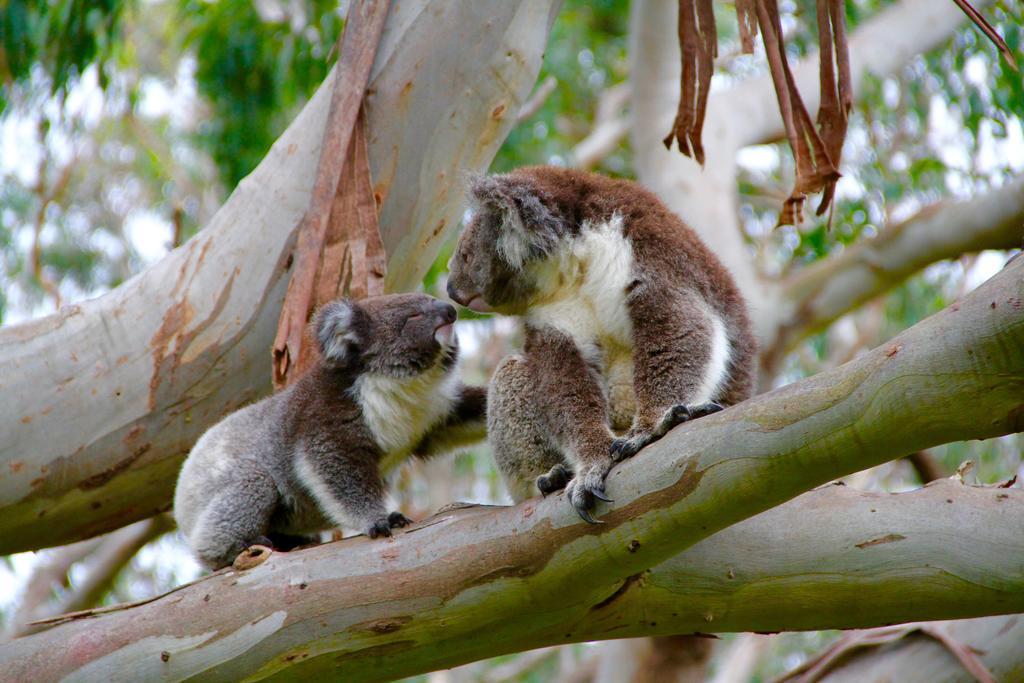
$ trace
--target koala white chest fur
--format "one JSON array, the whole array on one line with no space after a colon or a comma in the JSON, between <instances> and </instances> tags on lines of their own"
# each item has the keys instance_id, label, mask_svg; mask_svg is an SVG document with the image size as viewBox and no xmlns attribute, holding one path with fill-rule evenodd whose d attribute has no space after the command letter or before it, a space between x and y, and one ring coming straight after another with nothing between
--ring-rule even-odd
<instances>
[{"instance_id":1,"label":"koala white chest fur","mask_svg":"<svg viewBox=\"0 0 1024 683\"><path fill-rule=\"evenodd\" d=\"M630 282L633 263L632 247L622 233L623 221L617 214L606 222L584 224L578 237L564 238L553 255L535 266L539 292L539 302L532 307L528 317L534 323L555 328L570 336L585 354L594 352L596 345L630 348L632 344L632 326L626 301L626 290Z\"/></svg>"},{"instance_id":2,"label":"koala white chest fur","mask_svg":"<svg viewBox=\"0 0 1024 683\"><path fill-rule=\"evenodd\" d=\"M412 378L397 378L371 374L362 375L354 384L352 392L362 408L364 420L377 444L386 455L380 466L383 473L387 473L408 457L410 451L429 430L448 415L459 396L460 384L457 374L438 367Z\"/></svg>"},{"instance_id":3,"label":"koala white chest fur","mask_svg":"<svg viewBox=\"0 0 1024 683\"><path fill-rule=\"evenodd\" d=\"M551 257L535 266L542 302L532 308L529 318L533 324L552 327L571 337L585 357L602 369L613 415L612 423L618 430L627 428L632 419L635 399L633 389L633 330L626 299L627 288L632 278L633 260L632 247L623 234L623 218L615 214L610 220L598 223L585 223L578 237L566 238Z\"/></svg>"}]
</instances>

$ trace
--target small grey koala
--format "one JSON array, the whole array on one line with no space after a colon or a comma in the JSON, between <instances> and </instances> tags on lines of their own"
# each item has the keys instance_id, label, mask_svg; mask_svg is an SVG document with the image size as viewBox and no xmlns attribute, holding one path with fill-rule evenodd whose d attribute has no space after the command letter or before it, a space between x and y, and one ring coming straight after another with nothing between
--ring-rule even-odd
<instances>
[{"instance_id":1,"label":"small grey koala","mask_svg":"<svg viewBox=\"0 0 1024 683\"><path fill-rule=\"evenodd\" d=\"M486 435L486 388L462 385L455 370L459 344L453 330L455 307L423 294L402 294L332 302L323 306L314 324L321 357L306 375L281 392L233 413L207 431L195 445L179 473L173 513L193 552L213 570L229 565L242 550L256 542L287 550L314 540L308 534L336 525L359 529L370 537L391 536L391 529L411 523L399 512L387 512L383 475L412 454L423 457L473 443Z\"/></svg>"},{"instance_id":2,"label":"small grey koala","mask_svg":"<svg viewBox=\"0 0 1024 683\"><path fill-rule=\"evenodd\" d=\"M571 169L534 167L476 180L470 190L471 216L449 264L448 294L455 301L477 311L491 311L524 317L525 329L524 354L507 357L494 372L489 390L489 440L509 491L517 501L532 495L534 481L543 494L568 486L568 498L583 519L590 521L595 498L607 500L603 484L612 465L661 437L674 426L746 399L751 393L755 348L744 300L726 269L692 231L651 193L635 183Z\"/></svg>"}]
</instances>

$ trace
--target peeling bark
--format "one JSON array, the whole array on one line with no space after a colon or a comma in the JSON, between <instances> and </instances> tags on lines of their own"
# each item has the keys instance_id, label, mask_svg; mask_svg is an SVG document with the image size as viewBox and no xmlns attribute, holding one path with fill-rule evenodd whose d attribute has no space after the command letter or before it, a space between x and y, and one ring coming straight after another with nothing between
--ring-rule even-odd
<instances>
[{"instance_id":1,"label":"peeling bark","mask_svg":"<svg viewBox=\"0 0 1024 683\"><path fill-rule=\"evenodd\" d=\"M739 222L736 153L745 146L779 140L785 133L769 75L744 80L734 87L710 94L703 138L707 141L705 168L688 158L664 150L659 133L671 126L679 97L679 54L674 32L676 21L674 3L637 0L631 4L630 48L632 92L632 141L638 178L694 228L727 266L751 304L756 333L765 348L773 341L780 320L791 313L775 284L759 281L746 251ZM943 43L966 19L953 3L936 3L929 0L903 0L859 25L849 36L851 91L853 99L862 94L869 73L880 78L897 72L914 57ZM793 67L794 81L809 111L819 108L818 53L811 53ZM973 3L980 8L992 3L983 1Z\"/></svg>"},{"instance_id":2,"label":"peeling bark","mask_svg":"<svg viewBox=\"0 0 1024 683\"><path fill-rule=\"evenodd\" d=\"M584 525L560 494L507 509L477 508L448 513L385 541L353 539L288 555L276 554L249 572L225 571L147 604L72 622L13 642L0 651L13 674L53 678L73 673L101 677L127 669L172 678L203 674L209 681L275 675L307 679L325 672L350 681L390 679L513 651L573 641L711 631L871 626L889 622L1024 611L1024 568L1019 561L1024 494L1012 489L974 489L948 481L902 496L851 493L829 486L745 523L754 534L705 545L704 597L691 578L700 565L697 542L831 479L911 451L951 440L986 438L1024 429L1024 260L1017 261L954 307L933 316L865 356L843 366L682 426L611 472L607 492L617 503L598 509L605 525ZM807 510L801 501L831 500L830 509ZM856 547L897 533L903 540ZM718 536L743 533L744 523Z\"/></svg>"},{"instance_id":3,"label":"peeling bark","mask_svg":"<svg viewBox=\"0 0 1024 683\"><path fill-rule=\"evenodd\" d=\"M57 314L0 331L0 554L61 544L99 534L168 509L179 464L198 436L223 415L270 392L269 354L287 282L297 226L309 204L333 75L200 234L140 275L100 298L64 308ZM385 289L403 292L419 283L446 237L458 226L464 172L484 172L509 130L537 75L559 0L414 0L392 4L370 78L366 103L370 135L368 150L380 208L381 233L391 260ZM457 26L460 40L437 40Z\"/></svg>"},{"instance_id":4,"label":"peeling bark","mask_svg":"<svg viewBox=\"0 0 1024 683\"><path fill-rule=\"evenodd\" d=\"M309 205L298 231L292 273L283 305L273 348L273 379L275 388L279 389L293 382L311 367L316 357L312 344L304 343L306 328L315 307L329 300L338 287L337 278L329 278L327 272L334 264L324 262L328 233L338 233L347 217L331 210L336 203L351 203L358 209L370 203L369 224L364 226L359 211L355 211L354 223L363 230L353 231L353 241L365 245L367 235L372 232L375 244L380 240L366 148L366 118L363 109L364 95L390 4L389 0L357 1L350 4L344 32L339 40L339 57L336 65L331 100ZM366 287L366 277L357 283L357 287Z\"/></svg>"},{"instance_id":5,"label":"peeling bark","mask_svg":"<svg viewBox=\"0 0 1024 683\"><path fill-rule=\"evenodd\" d=\"M975 683L981 679L966 668L947 647L932 637L919 632L909 635L893 643L851 654L844 661L818 679L824 683L857 683L880 680L898 681L917 680L933 683ZM994 680L1003 682L1024 680L1024 653L1021 648L1024 637L1024 615L1016 614L928 625L973 653Z\"/></svg>"}]
</instances>

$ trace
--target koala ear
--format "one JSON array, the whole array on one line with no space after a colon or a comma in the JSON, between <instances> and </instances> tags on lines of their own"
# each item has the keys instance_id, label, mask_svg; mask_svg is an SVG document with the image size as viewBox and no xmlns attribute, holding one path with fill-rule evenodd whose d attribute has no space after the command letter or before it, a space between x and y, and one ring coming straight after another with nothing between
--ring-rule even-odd
<instances>
[{"instance_id":1,"label":"koala ear","mask_svg":"<svg viewBox=\"0 0 1024 683\"><path fill-rule=\"evenodd\" d=\"M345 364L352 360L357 352L360 339L355 327L358 312L355 303L347 299L343 299L326 303L318 313L315 329L318 343L324 360L336 364Z\"/></svg>"},{"instance_id":2,"label":"koala ear","mask_svg":"<svg viewBox=\"0 0 1024 683\"><path fill-rule=\"evenodd\" d=\"M492 217L499 226L499 232L496 248L503 260L514 269L521 269L527 261L547 254L553 249L559 236L566 231L563 222L545 202L541 193L530 178L519 175L480 176L471 181L470 194L474 213Z\"/></svg>"}]
</instances>

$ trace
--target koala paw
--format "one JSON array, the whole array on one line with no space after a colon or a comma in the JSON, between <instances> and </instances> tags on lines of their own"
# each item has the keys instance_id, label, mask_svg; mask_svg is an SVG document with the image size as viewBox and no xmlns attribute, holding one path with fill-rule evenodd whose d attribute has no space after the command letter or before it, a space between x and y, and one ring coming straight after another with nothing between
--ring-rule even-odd
<instances>
[{"instance_id":1,"label":"koala paw","mask_svg":"<svg viewBox=\"0 0 1024 683\"><path fill-rule=\"evenodd\" d=\"M388 517L384 517L374 520L364 531L364 533L371 538L386 537L391 537L391 525Z\"/></svg>"},{"instance_id":2,"label":"koala paw","mask_svg":"<svg viewBox=\"0 0 1024 683\"><path fill-rule=\"evenodd\" d=\"M561 464L557 464L550 469L548 473L540 476L536 479L536 484L538 489L545 498L549 494L565 488L572 477L572 472Z\"/></svg>"},{"instance_id":3,"label":"koala paw","mask_svg":"<svg viewBox=\"0 0 1024 683\"><path fill-rule=\"evenodd\" d=\"M394 511L389 514L387 520L390 528L400 528L408 526L414 523L413 520L406 517L399 511Z\"/></svg>"},{"instance_id":4,"label":"koala paw","mask_svg":"<svg viewBox=\"0 0 1024 683\"><path fill-rule=\"evenodd\" d=\"M682 423L721 411L723 407L715 402L710 402L689 407L683 404L677 404L669 408L664 414L654 429L648 432L631 430L625 438L614 439L610 448L610 453L615 463L631 457L648 445L660 439L672 429Z\"/></svg>"},{"instance_id":5,"label":"koala paw","mask_svg":"<svg viewBox=\"0 0 1024 683\"><path fill-rule=\"evenodd\" d=\"M629 458L634 455L647 445L655 440L655 437L649 433L641 433L623 438L616 438L612 443L610 447L610 454L613 461L617 463Z\"/></svg>"},{"instance_id":6,"label":"koala paw","mask_svg":"<svg viewBox=\"0 0 1024 683\"><path fill-rule=\"evenodd\" d=\"M694 419L722 411L724 409L722 405L714 402L710 402L689 408L690 415L690 419Z\"/></svg>"},{"instance_id":7,"label":"koala paw","mask_svg":"<svg viewBox=\"0 0 1024 683\"><path fill-rule=\"evenodd\" d=\"M607 502L613 502L607 495L605 491L605 479L613 463L610 460L579 469L575 477L568 484L566 488L567 497L583 521L593 524L603 523L593 518L590 512L593 508L595 498Z\"/></svg>"}]
</instances>

